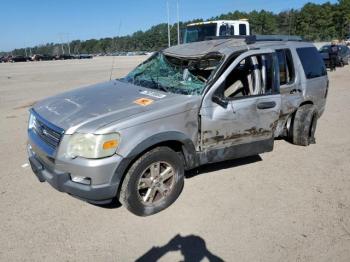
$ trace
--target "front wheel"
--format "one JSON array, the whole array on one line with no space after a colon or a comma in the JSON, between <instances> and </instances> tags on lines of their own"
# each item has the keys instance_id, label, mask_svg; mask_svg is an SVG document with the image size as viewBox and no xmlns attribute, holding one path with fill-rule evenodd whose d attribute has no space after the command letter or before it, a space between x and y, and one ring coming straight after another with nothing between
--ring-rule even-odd
<instances>
[{"instance_id":1,"label":"front wheel","mask_svg":"<svg viewBox=\"0 0 350 262\"><path fill-rule=\"evenodd\" d=\"M120 193L120 202L131 212L139 216L148 216L159 212L170 206L179 196L183 187L184 181L184 168L182 160L176 152L167 147L158 147L141 156L131 167L125 176Z\"/></svg>"}]
</instances>

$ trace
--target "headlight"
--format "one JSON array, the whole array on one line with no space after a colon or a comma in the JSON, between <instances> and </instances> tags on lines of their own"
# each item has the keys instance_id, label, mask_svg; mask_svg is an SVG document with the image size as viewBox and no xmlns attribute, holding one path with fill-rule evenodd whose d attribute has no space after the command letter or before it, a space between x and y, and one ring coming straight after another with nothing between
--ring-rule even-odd
<instances>
[{"instance_id":1,"label":"headlight","mask_svg":"<svg viewBox=\"0 0 350 262\"><path fill-rule=\"evenodd\" d=\"M120 135L117 133L106 134L102 135L88 134L84 134L76 133L71 136L68 142L67 151L67 155L72 158L79 157L96 159L110 156L114 154L119 144L120 139Z\"/></svg>"},{"instance_id":2,"label":"headlight","mask_svg":"<svg viewBox=\"0 0 350 262\"><path fill-rule=\"evenodd\" d=\"M30 114L28 124L28 129L32 129L34 126L34 124L36 120L35 116L31 113Z\"/></svg>"}]
</instances>

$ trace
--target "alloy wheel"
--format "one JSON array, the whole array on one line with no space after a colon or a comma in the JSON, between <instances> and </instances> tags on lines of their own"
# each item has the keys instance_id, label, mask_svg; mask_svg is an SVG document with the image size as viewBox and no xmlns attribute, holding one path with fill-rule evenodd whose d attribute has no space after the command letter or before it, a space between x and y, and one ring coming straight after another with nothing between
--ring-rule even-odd
<instances>
[{"instance_id":1,"label":"alloy wheel","mask_svg":"<svg viewBox=\"0 0 350 262\"><path fill-rule=\"evenodd\" d=\"M170 194L174 187L176 176L175 170L168 162L158 161L150 165L143 171L138 183L138 195L141 201L145 204L154 204L164 199Z\"/></svg>"}]
</instances>

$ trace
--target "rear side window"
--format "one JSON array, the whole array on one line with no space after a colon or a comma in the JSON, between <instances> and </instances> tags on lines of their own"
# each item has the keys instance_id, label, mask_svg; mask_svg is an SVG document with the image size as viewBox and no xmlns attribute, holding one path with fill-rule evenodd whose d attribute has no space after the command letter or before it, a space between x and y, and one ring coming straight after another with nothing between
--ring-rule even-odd
<instances>
[{"instance_id":1,"label":"rear side window","mask_svg":"<svg viewBox=\"0 0 350 262\"><path fill-rule=\"evenodd\" d=\"M247 29L245 24L239 24L239 34L242 35L247 35Z\"/></svg>"},{"instance_id":2,"label":"rear side window","mask_svg":"<svg viewBox=\"0 0 350 262\"><path fill-rule=\"evenodd\" d=\"M315 47L309 47L305 48L297 48L297 52L301 62L307 79L311 79L319 77L326 75L326 68L322 59L319 53Z\"/></svg>"},{"instance_id":3,"label":"rear side window","mask_svg":"<svg viewBox=\"0 0 350 262\"><path fill-rule=\"evenodd\" d=\"M293 83L295 78L295 74L292 56L291 51L288 49L284 49L280 50L276 50L277 55L279 64L280 85L284 85Z\"/></svg>"}]
</instances>

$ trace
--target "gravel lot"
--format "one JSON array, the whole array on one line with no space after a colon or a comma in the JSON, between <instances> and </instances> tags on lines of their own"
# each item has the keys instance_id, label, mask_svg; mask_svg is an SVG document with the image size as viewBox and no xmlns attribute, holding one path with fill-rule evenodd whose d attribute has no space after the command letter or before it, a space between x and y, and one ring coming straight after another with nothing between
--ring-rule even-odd
<instances>
[{"instance_id":1,"label":"gravel lot","mask_svg":"<svg viewBox=\"0 0 350 262\"><path fill-rule=\"evenodd\" d=\"M326 112L320 120L316 134L317 144L305 148L292 145L282 140L276 141L274 152L252 157L203 167L188 174L183 192L173 206L163 212L147 218L136 217L122 207L103 208L86 203L55 190L46 183L39 183L27 163L25 150L28 107L39 99L81 86L109 80L112 57L104 57L91 60L34 62L9 64L0 64L0 171L0 261L133 261L139 258L143 261L155 261L158 257L162 261L206 261L210 260L241 261L350 261L350 66L330 74L331 86ZM122 76L146 57L117 57L115 61L113 77Z\"/></svg>"}]
</instances>

